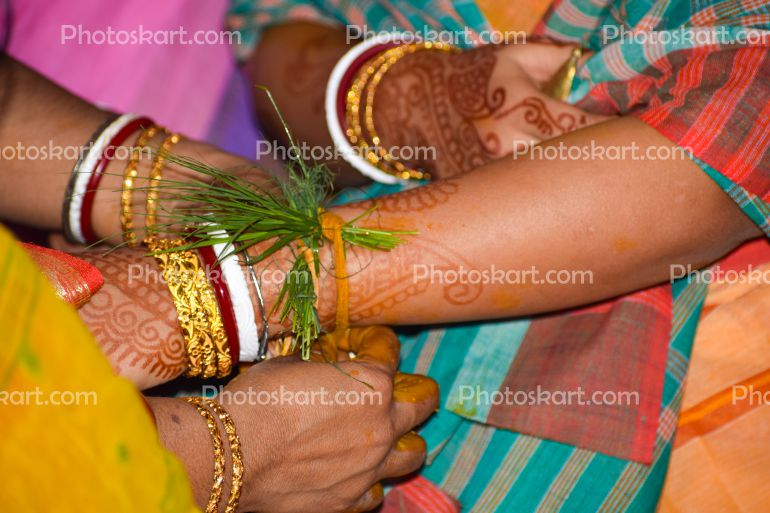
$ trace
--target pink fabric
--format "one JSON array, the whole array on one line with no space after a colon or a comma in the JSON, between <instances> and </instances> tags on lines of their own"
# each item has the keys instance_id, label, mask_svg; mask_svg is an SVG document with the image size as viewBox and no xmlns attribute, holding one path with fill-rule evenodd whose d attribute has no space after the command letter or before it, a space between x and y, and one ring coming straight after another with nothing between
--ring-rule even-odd
<instances>
[{"instance_id":1,"label":"pink fabric","mask_svg":"<svg viewBox=\"0 0 770 513\"><path fill-rule=\"evenodd\" d=\"M461 507L457 500L447 494L436 485L422 477L418 475L393 488L385 497L380 513L460 513Z\"/></svg>"},{"instance_id":2,"label":"pink fabric","mask_svg":"<svg viewBox=\"0 0 770 513\"><path fill-rule=\"evenodd\" d=\"M115 1L93 0L12 0L13 28L8 50L11 55L74 93L98 105L119 111L131 111L150 115L158 122L194 138L204 138L216 114L219 102L235 66L231 49L226 45L79 45L73 39L62 45L62 25L81 26L86 30L104 31L109 27L115 30L176 30L183 26L190 38L196 30L222 30L227 0L127 0Z\"/></svg>"}]
</instances>

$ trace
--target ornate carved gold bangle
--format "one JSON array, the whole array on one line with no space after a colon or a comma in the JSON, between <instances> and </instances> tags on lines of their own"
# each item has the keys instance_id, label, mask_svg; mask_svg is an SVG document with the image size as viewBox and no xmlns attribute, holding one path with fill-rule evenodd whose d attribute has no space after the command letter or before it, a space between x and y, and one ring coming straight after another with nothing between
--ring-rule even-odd
<instances>
[{"instance_id":1,"label":"ornate carved gold bangle","mask_svg":"<svg viewBox=\"0 0 770 513\"><path fill-rule=\"evenodd\" d=\"M232 462L232 480L229 497L226 506L225 513L236 513L238 506L243 483L244 465L240 442L234 422L227 411L216 401L209 399L204 399L205 404L215 413L224 427L230 447L230 454Z\"/></svg>"},{"instance_id":2,"label":"ornate carved gold bangle","mask_svg":"<svg viewBox=\"0 0 770 513\"><path fill-rule=\"evenodd\" d=\"M166 281L174 303L185 340L188 367L186 375L190 377L225 377L232 369L232 360L230 356L227 340L215 296L199 258L193 250L175 251L168 250L185 244L184 240L154 239L147 239L147 245L161 268L163 277Z\"/></svg>"},{"instance_id":3,"label":"ornate carved gold bangle","mask_svg":"<svg viewBox=\"0 0 770 513\"><path fill-rule=\"evenodd\" d=\"M193 405L206 422L207 427L211 436L213 446L214 466L213 483L211 493L205 511L207 513L217 513L219 508L219 504L223 492L224 480L225 456L220 431L214 415L207 409L203 405L203 399L199 397L188 397L184 399Z\"/></svg>"},{"instance_id":4,"label":"ornate carved gold bangle","mask_svg":"<svg viewBox=\"0 0 770 513\"><path fill-rule=\"evenodd\" d=\"M158 185L160 181L165 164L167 155L171 147L180 141L181 137L177 133L172 133L166 137L163 141L153 162L149 179L149 185L146 194L146 238L152 238L155 234L154 228L157 222Z\"/></svg>"},{"instance_id":5,"label":"ornate carved gold bangle","mask_svg":"<svg viewBox=\"0 0 770 513\"><path fill-rule=\"evenodd\" d=\"M208 279L206 269L202 268L199 272L199 278L198 283L202 305L204 309L209 322L208 330L214 347L216 367L213 375L217 377L223 377L229 375L232 370L232 359L230 355L228 341L215 293ZM205 371L202 377L210 377ZM200 262L198 255L195 255L196 260Z\"/></svg>"},{"instance_id":6,"label":"ornate carved gold bangle","mask_svg":"<svg viewBox=\"0 0 770 513\"><path fill-rule=\"evenodd\" d=\"M123 234L123 239L129 247L135 247L137 244L137 238L134 229L132 209L132 202L133 190L138 174L138 166L142 151L159 129L157 126L151 126L143 131L137 140L132 150L131 157L124 172L124 176L123 185L121 193L121 205L120 218Z\"/></svg>"}]
</instances>

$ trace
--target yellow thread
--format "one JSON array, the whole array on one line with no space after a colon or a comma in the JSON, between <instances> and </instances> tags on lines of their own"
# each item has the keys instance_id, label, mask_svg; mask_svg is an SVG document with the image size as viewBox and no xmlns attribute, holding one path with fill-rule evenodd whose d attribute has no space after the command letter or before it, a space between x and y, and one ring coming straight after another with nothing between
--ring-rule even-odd
<instances>
[{"instance_id":1,"label":"yellow thread","mask_svg":"<svg viewBox=\"0 0 770 513\"><path fill-rule=\"evenodd\" d=\"M346 224L344 220L336 214L325 211L320 211L320 218L323 236L333 243L333 256L337 295L337 301L335 321L335 328L332 336L343 336L349 328L349 289L344 242L342 236L342 227Z\"/></svg>"}]
</instances>

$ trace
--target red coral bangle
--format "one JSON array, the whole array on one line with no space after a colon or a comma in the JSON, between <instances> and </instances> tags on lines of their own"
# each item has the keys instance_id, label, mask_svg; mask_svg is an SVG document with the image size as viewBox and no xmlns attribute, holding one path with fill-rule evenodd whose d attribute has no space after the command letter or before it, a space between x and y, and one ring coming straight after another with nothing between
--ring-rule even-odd
<instances>
[{"instance_id":1,"label":"red coral bangle","mask_svg":"<svg viewBox=\"0 0 770 513\"><path fill-rule=\"evenodd\" d=\"M232 303L230 296L230 292L220 265L215 272L211 272L217 262L216 254L211 246L198 247L198 251L204 264L206 272L218 303L223 324L227 337L230 354L234 367L239 363L240 347L234 309Z\"/></svg>"},{"instance_id":2,"label":"red coral bangle","mask_svg":"<svg viewBox=\"0 0 770 513\"><path fill-rule=\"evenodd\" d=\"M133 134L138 131L153 125L153 121L145 116L134 120L125 126L113 136L109 143L102 153L99 160L90 176L86 189L83 194L82 206L80 216L80 225L83 236L87 244L91 244L99 242L93 227L92 218L94 201L99 184L109 163L115 157L115 148L121 145Z\"/></svg>"}]
</instances>

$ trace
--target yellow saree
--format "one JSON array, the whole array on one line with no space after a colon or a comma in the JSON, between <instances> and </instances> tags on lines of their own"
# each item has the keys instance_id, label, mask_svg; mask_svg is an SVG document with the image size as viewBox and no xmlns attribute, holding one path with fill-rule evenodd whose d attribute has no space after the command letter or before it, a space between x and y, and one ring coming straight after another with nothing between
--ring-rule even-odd
<instances>
[{"instance_id":1,"label":"yellow saree","mask_svg":"<svg viewBox=\"0 0 770 513\"><path fill-rule=\"evenodd\" d=\"M3 511L26 512L192 512L197 511L184 469L175 457L162 448L152 421L139 394L130 382L116 376L72 306L62 301L22 246L0 225L0 325L2 332L0 356L0 467L3 477L0 487L0 507Z\"/></svg>"}]
</instances>

